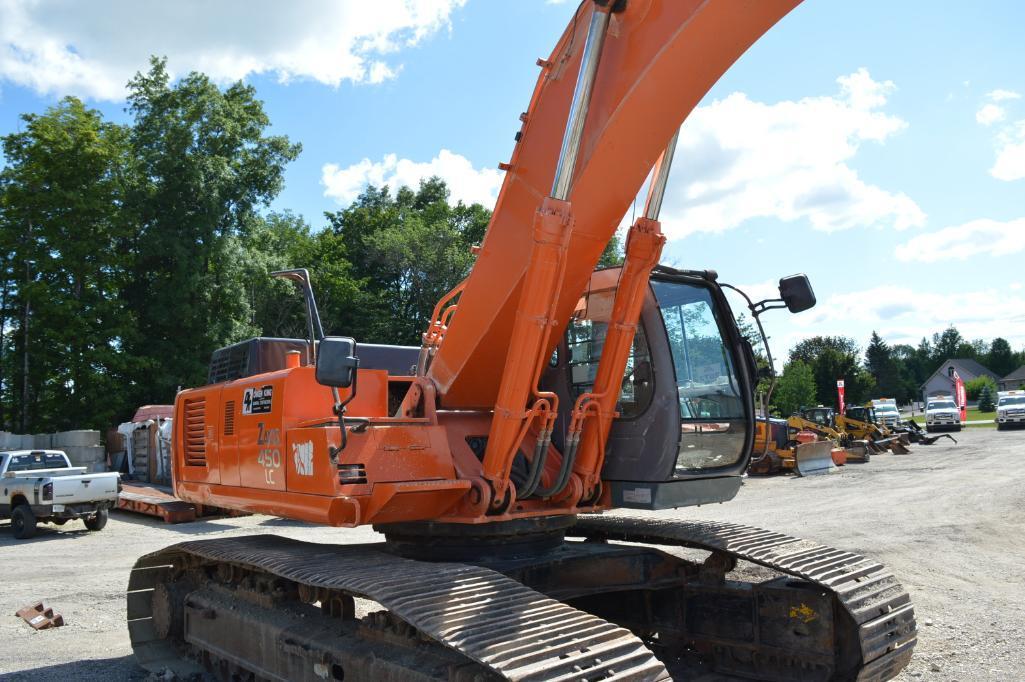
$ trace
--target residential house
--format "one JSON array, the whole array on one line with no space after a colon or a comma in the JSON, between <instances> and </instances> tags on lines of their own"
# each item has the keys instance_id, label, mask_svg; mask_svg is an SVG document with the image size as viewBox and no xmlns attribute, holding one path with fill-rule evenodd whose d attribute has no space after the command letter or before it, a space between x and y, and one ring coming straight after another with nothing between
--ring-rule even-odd
<instances>
[{"instance_id":1,"label":"residential house","mask_svg":"<svg viewBox=\"0 0 1025 682\"><path fill-rule=\"evenodd\" d=\"M942 363L938 369L934 372L920 388L923 401L927 402L929 397L943 395L954 395L955 382L954 377L955 372L966 383L981 376L988 376L998 383L1001 379L994 373L973 359L948 359Z\"/></svg>"},{"instance_id":2,"label":"residential house","mask_svg":"<svg viewBox=\"0 0 1025 682\"><path fill-rule=\"evenodd\" d=\"M1025 387L1025 364L998 381L998 391L1016 390Z\"/></svg>"}]
</instances>

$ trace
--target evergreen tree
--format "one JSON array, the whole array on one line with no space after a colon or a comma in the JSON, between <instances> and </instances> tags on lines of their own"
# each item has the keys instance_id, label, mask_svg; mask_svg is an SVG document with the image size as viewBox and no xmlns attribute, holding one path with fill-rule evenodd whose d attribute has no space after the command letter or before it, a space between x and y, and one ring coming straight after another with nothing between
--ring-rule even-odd
<instances>
[{"instance_id":1,"label":"evergreen tree","mask_svg":"<svg viewBox=\"0 0 1025 682\"><path fill-rule=\"evenodd\" d=\"M993 399L993 393L989 385L984 385L979 394L979 399L978 408L980 412L991 412L995 410L995 407Z\"/></svg>"},{"instance_id":2,"label":"evergreen tree","mask_svg":"<svg viewBox=\"0 0 1025 682\"><path fill-rule=\"evenodd\" d=\"M1001 337L993 339L986 354L984 364L992 371L999 376L1004 377L1014 371L1019 365L1009 343Z\"/></svg>"},{"instance_id":3,"label":"evergreen tree","mask_svg":"<svg viewBox=\"0 0 1025 682\"><path fill-rule=\"evenodd\" d=\"M880 397L893 397L901 403L906 401L904 381L902 381L897 363L894 359L890 348L874 330L866 351L866 369L874 378L877 392Z\"/></svg>"}]
</instances>

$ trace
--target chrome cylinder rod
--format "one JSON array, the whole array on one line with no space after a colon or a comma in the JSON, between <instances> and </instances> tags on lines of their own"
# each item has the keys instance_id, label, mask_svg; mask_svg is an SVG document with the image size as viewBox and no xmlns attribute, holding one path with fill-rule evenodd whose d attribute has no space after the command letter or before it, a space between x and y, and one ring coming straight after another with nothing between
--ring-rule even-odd
<instances>
[{"instance_id":1,"label":"chrome cylinder rod","mask_svg":"<svg viewBox=\"0 0 1025 682\"><path fill-rule=\"evenodd\" d=\"M645 205L644 216L651 220L658 220L662 205L669 175L679 136L678 129L656 163L650 184Z\"/></svg>"},{"instance_id":2,"label":"chrome cylinder rod","mask_svg":"<svg viewBox=\"0 0 1025 682\"><path fill-rule=\"evenodd\" d=\"M570 108L552 188L551 195L554 199L563 200L568 199L584 126L588 111L596 74L609 22L610 12L603 8L596 6L591 17L581 59L581 63Z\"/></svg>"}]
</instances>

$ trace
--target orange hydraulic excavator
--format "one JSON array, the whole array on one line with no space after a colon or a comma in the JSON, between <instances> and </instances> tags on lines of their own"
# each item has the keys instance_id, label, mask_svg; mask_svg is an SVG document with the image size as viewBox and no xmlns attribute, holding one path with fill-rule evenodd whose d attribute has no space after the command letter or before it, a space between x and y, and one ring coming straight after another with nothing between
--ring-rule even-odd
<instances>
[{"instance_id":1,"label":"orange hydraulic excavator","mask_svg":"<svg viewBox=\"0 0 1025 682\"><path fill-rule=\"evenodd\" d=\"M585 0L541 69L490 225L471 275L438 303L420 349L370 345L323 334L309 277L301 270L277 273L300 284L308 309L309 339L253 339L214 353L208 386L180 392L175 404L174 488L184 500L342 527L372 524L385 538L377 544L310 544L269 535L184 542L140 558L130 576L127 624L139 663L158 673L283 680L530 680L667 679L696 669L770 680L890 679L908 664L917 633L909 596L884 567L866 558L776 533L732 524L595 514L615 508L656 510L730 500L740 488L753 445L755 363L713 271L687 271L657 266L663 242L658 218L679 126L721 74L798 0ZM599 256L650 173L645 210L628 231L623 267L594 272ZM800 312L816 301L805 276L781 279L781 299L748 305L754 315L777 306ZM775 577L753 584L726 578L739 559L770 567ZM703 562L662 547L706 550Z\"/></svg>"}]
</instances>

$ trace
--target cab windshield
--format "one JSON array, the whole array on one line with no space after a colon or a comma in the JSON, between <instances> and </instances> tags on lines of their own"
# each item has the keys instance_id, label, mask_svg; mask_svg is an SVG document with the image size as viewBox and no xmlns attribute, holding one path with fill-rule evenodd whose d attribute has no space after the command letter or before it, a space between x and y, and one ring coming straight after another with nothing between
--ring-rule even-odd
<instances>
[{"instance_id":1,"label":"cab windshield","mask_svg":"<svg viewBox=\"0 0 1025 682\"><path fill-rule=\"evenodd\" d=\"M737 463L744 454L747 408L729 349L724 341L723 324L708 288L677 282L653 280L651 286L657 300L667 336L675 372L678 403L681 425L681 438L675 473L727 466Z\"/></svg>"},{"instance_id":2,"label":"cab windshield","mask_svg":"<svg viewBox=\"0 0 1025 682\"><path fill-rule=\"evenodd\" d=\"M942 401L938 402L930 402L927 408L928 410L949 409L956 409L956 404L952 401Z\"/></svg>"},{"instance_id":3,"label":"cab windshield","mask_svg":"<svg viewBox=\"0 0 1025 682\"><path fill-rule=\"evenodd\" d=\"M998 402L998 406L1025 405L1025 396L1011 396L1013 397L1000 398Z\"/></svg>"}]
</instances>

